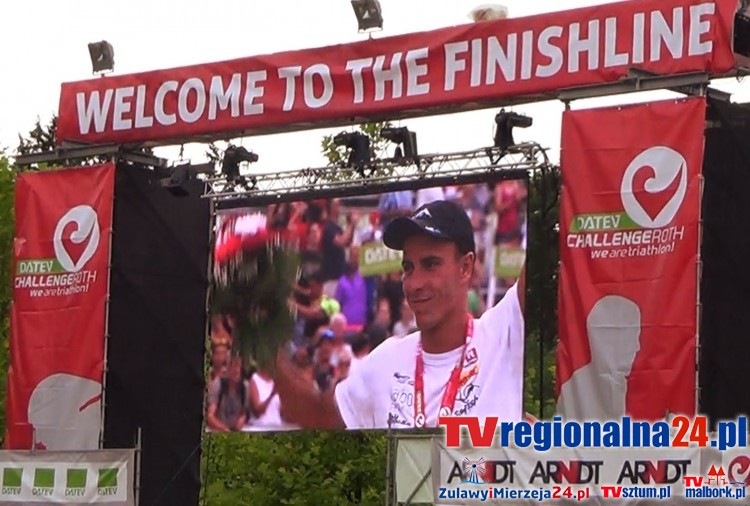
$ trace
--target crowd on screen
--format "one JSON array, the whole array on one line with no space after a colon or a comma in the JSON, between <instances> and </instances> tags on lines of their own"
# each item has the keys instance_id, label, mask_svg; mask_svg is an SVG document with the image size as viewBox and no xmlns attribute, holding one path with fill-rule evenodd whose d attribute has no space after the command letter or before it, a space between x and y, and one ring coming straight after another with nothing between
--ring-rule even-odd
<instances>
[{"instance_id":1,"label":"crowd on screen","mask_svg":"<svg viewBox=\"0 0 750 506\"><path fill-rule=\"evenodd\" d=\"M292 338L293 360L309 383L320 390L328 390L347 377L369 353L388 337L403 337L417 330L414 316L404 300L399 271L375 276L363 276L360 272L360 249L363 244L380 241L383 229L390 220L413 213L420 206L435 200L454 199L462 204L474 225L478 266L471 290L468 311L478 317L484 312L489 297L497 302L516 279L495 279L489 256L495 247L501 246L525 249L527 191L524 181L510 180L491 185L481 184L384 193L368 207L353 206L339 199L277 204L266 209L269 226L293 230L301 237L301 273L292 304L296 313L296 322ZM268 371L258 370L234 357L230 318L215 316L211 328L211 368L207 408L209 430L220 431L284 430L294 428L283 420L283 410Z\"/></svg>"}]
</instances>

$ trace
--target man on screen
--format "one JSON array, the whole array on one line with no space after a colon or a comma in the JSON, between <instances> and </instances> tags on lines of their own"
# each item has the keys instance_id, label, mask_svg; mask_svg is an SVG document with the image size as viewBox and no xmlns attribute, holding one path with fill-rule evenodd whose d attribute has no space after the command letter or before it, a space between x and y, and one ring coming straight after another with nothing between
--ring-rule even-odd
<instances>
[{"instance_id":1,"label":"man on screen","mask_svg":"<svg viewBox=\"0 0 750 506\"><path fill-rule=\"evenodd\" d=\"M475 245L472 225L464 209L450 201L436 201L422 207L411 216L394 219L384 231L384 243L390 248L403 251L403 287L406 299L414 314L419 331L400 339L388 339L370 353L332 393L317 392L296 379L293 367L284 355L280 356L277 385L288 416L301 426L311 428L391 428L435 427L439 416L498 416L501 420L520 421L523 415L522 403L524 327L522 310L523 276L498 304L476 320L468 314L468 293L475 266Z\"/></svg>"}]
</instances>

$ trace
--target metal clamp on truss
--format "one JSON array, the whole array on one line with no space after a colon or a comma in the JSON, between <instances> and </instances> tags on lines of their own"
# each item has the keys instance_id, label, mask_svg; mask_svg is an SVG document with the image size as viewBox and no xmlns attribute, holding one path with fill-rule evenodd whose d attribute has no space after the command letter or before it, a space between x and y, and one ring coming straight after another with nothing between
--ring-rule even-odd
<instances>
[{"instance_id":1,"label":"metal clamp on truss","mask_svg":"<svg viewBox=\"0 0 750 506\"><path fill-rule=\"evenodd\" d=\"M481 182L493 179L527 177L531 171L548 169L551 165L545 149L536 143L530 142L506 147L488 147L469 151L441 154L424 154L413 159L403 158L385 158L361 164L347 162L338 165L249 176L245 176L240 184L225 178L209 179L208 190L204 197L212 199L218 208L231 208L267 205L282 200L286 201L325 197L341 197L430 186L456 184L457 180L464 184Z\"/></svg>"}]
</instances>

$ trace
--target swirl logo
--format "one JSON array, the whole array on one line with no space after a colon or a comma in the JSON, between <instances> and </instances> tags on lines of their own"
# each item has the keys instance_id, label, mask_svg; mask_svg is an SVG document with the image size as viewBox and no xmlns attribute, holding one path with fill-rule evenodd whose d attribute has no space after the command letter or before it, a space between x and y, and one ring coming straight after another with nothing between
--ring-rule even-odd
<instances>
[{"instance_id":1,"label":"swirl logo","mask_svg":"<svg viewBox=\"0 0 750 506\"><path fill-rule=\"evenodd\" d=\"M746 455L740 455L732 460L728 467L728 473L729 481L733 483L743 483L747 486L750 486L750 456Z\"/></svg>"},{"instance_id":2,"label":"swirl logo","mask_svg":"<svg viewBox=\"0 0 750 506\"><path fill-rule=\"evenodd\" d=\"M621 199L625 210L629 217L639 225L648 228L659 228L667 226L675 217L684 199L687 189L687 162L679 152L664 146L654 146L642 152L633 159L625 171L621 186Z\"/></svg>"},{"instance_id":3,"label":"swirl logo","mask_svg":"<svg viewBox=\"0 0 750 506\"><path fill-rule=\"evenodd\" d=\"M69 272L79 272L96 252L100 239L100 235L97 212L89 205L79 205L69 210L59 221L54 232L53 243L56 257L62 268ZM88 240L79 256L75 254L71 247L84 244ZM67 227L72 224L75 228L68 237L64 237ZM72 243L66 247L66 242ZM76 260L72 256L77 256Z\"/></svg>"}]
</instances>

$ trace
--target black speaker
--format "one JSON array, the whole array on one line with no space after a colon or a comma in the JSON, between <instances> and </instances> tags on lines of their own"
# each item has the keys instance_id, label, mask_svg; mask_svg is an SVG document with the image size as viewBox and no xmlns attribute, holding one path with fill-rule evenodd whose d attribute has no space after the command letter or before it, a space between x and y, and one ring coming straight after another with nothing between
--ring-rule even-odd
<instances>
[{"instance_id":1,"label":"black speaker","mask_svg":"<svg viewBox=\"0 0 750 506\"><path fill-rule=\"evenodd\" d=\"M200 453L205 385L204 363L207 322L208 273L210 254L210 202L202 197L205 183L195 180L186 182L181 193L171 192L161 184L161 175L147 168L120 162L116 171L105 383L104 448L133 447L141 433L140 504L150 506L185 506L198 504L200 489Z\"/></svg>"},{"instance_id":2,"label":"black speaker","mask_svg":"<svg viewBox=\"0 0 750 506\"><path fill-rule=\"evenodd\" d=\"M750 414L750 392L747 387L750 382L750 348L747 343L747 330L750 326L750 262L750 223L747 219L747 189L750 185L750 147L747 142L750 131L750 105L709 100L703 173L705 179L702 206L702 229L700 293L701 305L699 363L699 410L708 416L713 425L718 421Z\"/></svg>"}]
</instances>

